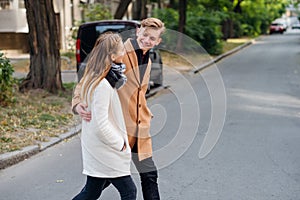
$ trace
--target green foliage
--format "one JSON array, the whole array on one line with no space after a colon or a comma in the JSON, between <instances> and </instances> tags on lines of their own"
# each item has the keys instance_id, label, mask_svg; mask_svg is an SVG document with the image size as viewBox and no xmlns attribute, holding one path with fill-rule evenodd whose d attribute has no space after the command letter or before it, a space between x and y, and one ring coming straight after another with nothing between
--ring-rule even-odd
<instances>
[{"instance_id":1,"label":"green foliage","mask_svg":"<svg viewBox=\"0 0 300 200\"><path fill-rule=\"evenodd\" d=\"M10 60L5 57L3 53L0 53L0 106L5 106L11 103L15 102L14 95L14 91L15 79L13 78L13 74L14 70L11 64L10 65Z\"/></svg>"},{"instance_id":2,"label":"green foliage","mask_svg":"<svg viewBox=\"0 0 300 200\"><path fill-rule=\"evenodd\" d=\"M68 50L71 52L75 52L76 46L76 42L77 34L79 26L82 23L80 22L76 21L78 22L73 23L75 24L71 29L69 35L67 36L67 40Z\"/></svg>"},{"instance_id":3,"label":"green foliage","mask_svg":"<svg viewBox=\"0 0 300 200\"><path fill-rule=\"evenodd\" d=\"M99 20L112 19L113 17L112 15L109 7L103 4L99 3L96 3L92 4L86 4L82 5L84 15L83 16L83 22L95 21Z\"/></svg>"},{"instance_id":4,"label":"green foliage","mask_svg":"<svg viewBox=\"0 0 300 200\"><path fill-rule=\"evenodd\" d=\"M72 82L68 83L63 83L63 87L68 91L72 91L73 92L77 84L77 82ZM60 91L58 94L59 97L63 97L67 99L69 103L70 102L72 101L72 95L70 95L67 93Z\"/></svg>"},{"instance_id":5,"label":"green foliage","mask_svg":"<svg viewBox=\"0 0 300 200\"><path fill-rule=\"evenodd\" d=\"M68 83L63 83L64 88L68 90L71 90L72 92L73 88L74 90L77 84L76 82L70 82Z\"/></svg>"},{"instance_id":6,"label":"green foliage","mask_svg":"<svg viewBox=\"0 0 300 200\"><path fill-rule=\"evenodd\" d=\"M205 50L210 54L215 55L222 53L222 42L221 40L222 36L221 27L221 23L222 19L226 17L226 13L219 11L221 1L208 1L198 0L197 6L193 5L189 5L188 9L187 18L187 24L186 33L191 37L200 43ZM216 7L211 4L214 2Z\"/></svg>"},{"instance_id":7,"label":"green foliage","mask_svg":"<svg viewBox=\"0 0 300 200\"><path fill-rule=\"evenodd\" d=\"M11 151L17 150L29 145L38 144L42 141L46 141L51 137L56 137L61 134L66 132L68 127L72 127L75 125L73 116L70 110L70 104L71 100L64 98L72 96L72 89L66 89L64 97L60 97L44 90L38 89L36 90L31 90L24 93L20 93L16 91L15 95L16 99L16 103L4 107L0 107L0 154Z\"/></svg>"},{"instance_id":8,"label":"green foliage","mask_svg":"<svg viewBox=\"0 0 300 200\"><path fill-rule=\"evenodd\" d=\"M245 0L241 1L235 0L230 1L226 0L190 0L188 2L185 31L185 34L197 41L211 54L220 54L222 47L222 38L233 37L252 36L256 36L267 33L270 23L275 19L279 17L284 13L285 9L289 2L288 0ZM78 25L84 22L107 19L113 19L109 7L102 4L97 3L82 5L83 17L83 22L77 22ZM177 31L178 27L179 15L178 0L176 0L167 8L154 10L153 16L161 19L165 24L168 29ZM75 26L72 36L72 50L75 46L74 37L76 39L77 29ZM170 35L171 38L164 38L164 41L174 41L174 35ZM169 44L175 46L177 44Z\"/></svg>"},{"instance_id":9,"label":"green foliage","mask_svg":"<svg viewBox=\"0 0 300 200\"><path fill-rule=\"evenodd\" d=\"M220 40L222 34L220 28L220 21L221 17L219 12L211 12L207 13L205 8L201 4L197 4L197 6L193 5L188 7L187 12L187 17L185 29L185 34L201 44L206 51L211 54L217 54L221 53L222 49L222 44ZM155 10L154 16L160 18L165 24L168 29L174 30L178 30L178 22L179 16L178 11L171 8L160 10ZM177 46L173 42L178 40L172 37L178 36L175 34L169 34L168 37L163 37L163 41L168 44L168 48L172 49Z\"/></svg>"},{"instance_id":10,"label":"green foliage","mask_svg":"<svg viewBox=\"0 0 300 200\"><path fill-rule=\"evenodd\" d=\"M80 5L80 7L82 10L83 15L82 17L82 21L76 21L74 22L75 26L73 27L72 27L70 35L67 37L68 45L68 49L73 52L75 51L77 34L79 26L83 23L88 22L94 21L103 20L113 19L113 16L109 7L103 4L99 3L96 3L92 4L86 4Z\"/></svg>"},{"instance_id":11,"label":"green foliage","mask_svg":"<svg viewBox=\"0 0 300 200\"><path fill-rule=\"evenodd\" d=\"M242 30L242 35L251 36L257 36L263 33L267 33L269 25L273 20L281 16L285 11L285 7L286 7L288 2L285 0L276 0L272 1L266 0L244 0L241 5L242 11L242 13L240 13L240 17Z\"/></svg>"},{"instance_id":12,"label":"green foliage","mask_svg":"<svg viewBox=\"0 0 300 200\"><path fill-rule=\"evenodd\" d=\"M165 9L155 9L153 15L154 13L154 17L156 17L162 20L165 24L166 28L173 30L178 30L178 24L179 16L178 11L171 8L167 8Z\"/></svg>"},{"instance_id":13,"label":"green foliage","mask_svg":"<svg viewBox=\"0 0 300 200\"><path fill-rule=\"evenodd\" d=\"M66 57L70 59L75 59L75 55L74 51L64 51L66 52L61 52L60 55Z\"/></svg>"},{"instance_id":14,"label":"green foliage","mask_svg":"<svg viewBox=\"0 0 300 200\"><path fill-rule=\"evenodd\" d=\"M218 12L211 12L207 13L203 7L203 12L198 14L199 15L194 15L194 12L188 12L188 17L186 30L186 34L193 38L195 40L199 42L202 46L209 54L216 55L222 53L222 44L221 39L222 35L220 23L221 22L221 18Z\"/></svg>"},{"instance_id":15,"label":"green foliage","mask_svg":"<svg viewBox=\"0 0 300 200\"><path fill-rule=\"evenodd\" d=\"M173 32L178 30L178 26L179 16L178 11L177 11L172 8L168 8L164 9L158 9L154 10L154 17L156 17L162 20L168 30L166 32L162 37L163 38L162 42L163 41L161 45L165 47L162 48L166 48L169 50L175 49L177 44L173 41L177 41L178 39L178 34ZM173 31L169 31L169 30L173 30Z\"/></svg>"}]
</instances>

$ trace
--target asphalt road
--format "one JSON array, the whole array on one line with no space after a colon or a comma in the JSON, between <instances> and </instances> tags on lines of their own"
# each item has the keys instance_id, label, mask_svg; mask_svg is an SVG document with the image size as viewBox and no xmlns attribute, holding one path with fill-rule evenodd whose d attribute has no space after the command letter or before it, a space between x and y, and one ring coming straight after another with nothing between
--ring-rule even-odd
<instances>
[{"instance_id":1,"label":"asphalt road","mask_svg":"<svg viewBox=\"0 0 300 200\"><path fill-rule=\"evenodd\" d=\"M149 105L154 115L152 127L154 150L154 157L159 169L159 184L161 195L161 199L166 200L237 200L299 200L300 196L300 88L300 32L295 31L281 35L261 36L255 43L209 67L196 74L191 73L183 74L165 67L165 83L169 87L149 99ZM0 171L0 200L44 200L71 199L81 188L84 184L85 178L81 173L81 157L79 135L46 150L16 165ZM117 191L112 186L104 191L101 199L118 199ZM139 179L133 168L133 176L139 191L138 199L142 199Z\"/></svg>"}]
</instances>

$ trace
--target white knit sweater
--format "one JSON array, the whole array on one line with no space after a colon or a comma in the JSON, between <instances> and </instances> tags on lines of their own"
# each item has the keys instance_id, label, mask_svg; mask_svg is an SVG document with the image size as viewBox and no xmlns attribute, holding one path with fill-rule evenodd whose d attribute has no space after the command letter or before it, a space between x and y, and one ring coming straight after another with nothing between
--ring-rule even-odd
<instances>
[{"instance_id":1,"label":"white knit sweater","mask_svg":"<svg viewBox=\"0 0 300 200\"><path fill-rule=\"evenodd\" d=\"M120 101L116 89L112 88L107 80L103 79L95 89L91 102L88 102L89 107L88 108L91 112L92 118L90 122L82 121L82 128L81 141L83 165L83 174L95 177L118 177L128 175L130 174L131 151L128 142L125 124L123 117ZM126 146L126 150L122 151L121 150L125 142Z\"/></svg>"}]
</instances>

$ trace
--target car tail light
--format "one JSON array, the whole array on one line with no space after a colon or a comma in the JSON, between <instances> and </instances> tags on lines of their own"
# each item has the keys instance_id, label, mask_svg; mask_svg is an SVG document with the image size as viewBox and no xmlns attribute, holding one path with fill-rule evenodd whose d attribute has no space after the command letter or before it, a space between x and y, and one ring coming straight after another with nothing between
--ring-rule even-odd
<instances>
[{"instance_id":1,"label":"car tail light","mask_svg":"<svg viewBox=\"0 0 300 200\"><path fill-rule=\"evenodd\" d=\"M76 59L77 63L80 63L81 62L80 55L80 39L77 39L76 44Z\"/></svg>"}]
</instances>

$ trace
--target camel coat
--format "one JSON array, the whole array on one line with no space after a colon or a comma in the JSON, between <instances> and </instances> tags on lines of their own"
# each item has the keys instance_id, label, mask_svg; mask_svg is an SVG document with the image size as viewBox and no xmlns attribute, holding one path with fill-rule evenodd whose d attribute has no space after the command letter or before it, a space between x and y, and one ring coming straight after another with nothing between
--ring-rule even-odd
<instances>
[{"instance_id":1,"label":"camel coat","mask_svg":"<svg viewBox=\"0 0 300 200\"><path fill-rule=\"evenodd\" d=\"M152 156L152 143L150 133L150 123L152 116L152 114L147 105L146 99L145 95L147 90L150 77L151 65L150 58L142 82L140 82L140 75L138 62L135 50L132 45L129 38L124 44L126 50L126 54L123 59L123 63L126 65L126 69L125 74L127 77L127 82L118 92L121 103L127 131L128 139L131 149L137 141L137 149L139 160L143 160ZM73 112L76 105L81 102L80 98L81 84L80 82L76 87L74 92L74 96L72 100L72 104Z\"/></svg>"}]
</instances>

